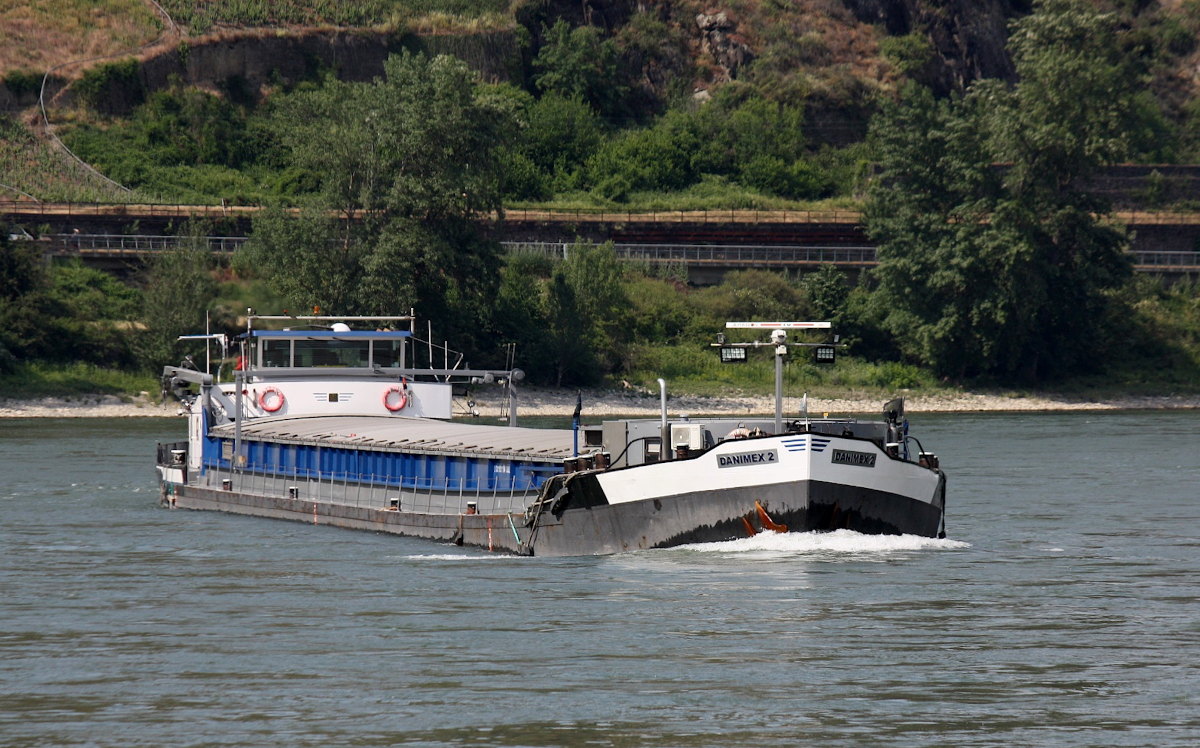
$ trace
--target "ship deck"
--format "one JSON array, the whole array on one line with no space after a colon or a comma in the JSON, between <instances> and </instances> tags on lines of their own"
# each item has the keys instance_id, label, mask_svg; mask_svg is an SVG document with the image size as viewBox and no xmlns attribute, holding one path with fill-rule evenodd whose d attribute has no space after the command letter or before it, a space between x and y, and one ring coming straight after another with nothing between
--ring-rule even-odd
<instances>
[{"instance_id":1,"label":"ship deck","mask_svg":"<svg viewBox=\"0 0 1200 748\"><path fill-rule=\"evenodd\" d=\"M337 416L319 415L270 417L246 421L242 427L242 439L277 443L345 447L372 450L405 451L456 456L554 460L573 456L573 431L566 429L547 429L500 426L387 416ZM231 423L212 428L211 435L225 439L234 439L235 426Z\"/></svg>"}]
</instances>

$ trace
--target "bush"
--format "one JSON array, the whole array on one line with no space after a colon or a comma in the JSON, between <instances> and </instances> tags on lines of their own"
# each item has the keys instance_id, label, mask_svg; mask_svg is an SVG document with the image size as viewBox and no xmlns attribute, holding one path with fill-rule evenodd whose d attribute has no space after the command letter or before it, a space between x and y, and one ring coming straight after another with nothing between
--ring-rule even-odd
<instances>
[{"instance_id":1,"label":"bush","mask_svg":"<svg viewBox=\"0 0 1200 748\"><path fill-rule=\"evenodd\" d=\"M40 72L31 70L10 70L3 78L4 85L15 98L20 99L26 96L35 96L39 93L44 74Z\"/></svg>"},{"instance_id":2,"label":"bush","mask_svg":"<svg viewBox=\"0 0 1200 748\"><path fill-rule=\"evenodd\" d=\"M834 181L830 175L811 163L803 161L797 161L789 165L779 158L771 156L760 156L743 165L739 181L744 185L760 191L766 194L795 199L812 200L821 199L833 195L835 190Z\"/></svg>"},{"instance_id":3,"label":"bush","mask_svg":"<svg viewBox=\"0 0 1200 748\"><path fill-rule=\"evenodd\" d=\"M522 153L508 150L501 155L502 166L501 173L504 179L503 192L506 198L516 200L543 200L552 197L551 181L547 174L532 160Z\"/></svg>"},{"instance_id":4,"label":"bush","mask_svg":"<svg viewBox=\"0 0 1200 748\"><path fill-rule=\"evenodd\" d=\"M635 276L625 282L625 292L630 305L633 340L640 342L677 342L687 328L691 315L686 296L670 281L641 276Z\"/></svg>"},{"instance_id":5,"label":"bush","mask_svg":"<svg viewBox=\"0 0 1200 748\"><path fill-rule=\"evenodd\" d=\"M589 25L572 29L566 20L559 18L552 27L542 26L543 45L532 65L539 72L533 77L538 89L546 93L554 93L568 99L582 99L598 111L608 115L616 114L627 89L621 82L618 53L615 43L610 39L605 41L602 30Z\"/></svg>"},{"instance_id":6,"label":"bush","mask_svg":"<svg viewBox=\"0 0 1200 748\"><path fill-rule=\"evenodd\" d=\"M879 45L880 52L902 74L910 77L916 75L934 59L934 49L925 34L918 30L903 36L886 37L880 40Z\"/></svg>"},{"instance_id":7,"label":"bush","mask_svg":"<svg viewBox=\"0 0 1200 748\"><path fill-rule=\"evenodd\" d=\"M244 165L251 157L246 139L247 125L245 118L228 102L197 89L188 89L180 91L160 91L153 94L145 105L139 107L130 126L135 146L147 153L157 164L169 166L179 164L212 164L236 167Z\"/></svg>"},{"instance_id":8,"label":"bush","mask_svg":"<svg viewBox=\"0 0 1200 748\"><path fill-rule=\"evenodd\" d=\"M136 57L102 64L88 70L71 86L71 90L90 108L100 113L110 115L126 114L145 100L145 88L140 76L140 66Z\"/></svg>"},{"instance_id":9,"label":"bush","mask_svg":"<svg viewBox=\"0 0 1200 748\"><path fill-rule=\"evenodd\" d=\"M702 289L693 294L692 300L697 316L706 319L704 325L710 332L723 328L725 321L762 319L779 320L795 320L808 319L812 310L806 295L781 274L760 270L746 270L729 272L720 286Z\"/></svg>"},{"instance_id":10,"label":"bush","mask_svg":"<svg viewBox=\"0 0 1200 748\"><path fill-rule=\"evenodd\" d=\"M610 199L619 200L631 190L675 190L684 188L698 181L699 175L691 159L698 146L697 137L681 121L668 117L652 128L623 133L605 145L588 163L588 172L597 192Z\"/></svg>"},{"instance_id":11,"label":"bush","mask_svg":"<svg viewBox=\"0 0 1200 748\"><path fill-rule=\"evenodd\" d=\"M602 141L601 124L592 108L580 98L565 98L556 94L548 94L528 109L528 126L523 130L517 147L543 174L550 175L555 183L555 188L570 188L576 174L600 146Z\"/></svg>"},{"instance_id":12,"label":"bush","mask_svg":"<svg viewBox=\"0 0 1200 748\"><path fill-rule=\"evenodd\" d=\"M887 361L879 364L870 378L870 383L883 389L893 390L917 388L921 386L921 372L917 367L899 362Z\"/></svg>"}]
</instances>

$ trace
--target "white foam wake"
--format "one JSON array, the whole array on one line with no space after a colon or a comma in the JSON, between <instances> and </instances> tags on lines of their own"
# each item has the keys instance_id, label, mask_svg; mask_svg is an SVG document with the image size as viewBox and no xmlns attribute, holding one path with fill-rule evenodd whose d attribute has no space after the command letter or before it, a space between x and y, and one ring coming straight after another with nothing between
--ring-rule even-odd
<instances>
[{"instance_id":1,"label":"white foam wake","mask_svg":"<svg viewBox=\"0 0 1200 748\"><path fill-rule=\"evenodd\" d=\"M836 530L831 532L784 533L764 532L752 537L730 541L685 545L680 548L692 551L711 553L756 553L765 552L782 555L863 556L874 556L909 551L962 549L971 547L968 542L945 539L940 539L911 535L869 535L847 530Z\"/></svg>"},{"instance_id":2,"label":"white foam wake","mask_svg":"<svg viewBox=\"0 0 1200 748\"><path fill-rule=\"evenodd\" d=\"M426 554L410 554L402 556L391 556L387 558L421 561L466 561L471 562L483 560L501 560L514 558L510 553L488 553L481 549L471 549L460 553Z\"/></svg>"}]
</instances>

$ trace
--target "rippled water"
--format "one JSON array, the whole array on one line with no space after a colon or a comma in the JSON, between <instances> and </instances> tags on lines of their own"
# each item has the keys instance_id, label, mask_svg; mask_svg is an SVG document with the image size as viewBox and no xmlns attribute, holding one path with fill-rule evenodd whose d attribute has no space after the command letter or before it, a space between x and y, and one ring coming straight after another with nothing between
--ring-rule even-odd
<instances>
[{"instance_id":1,"label":"rippled water","mask_svg":"<svg viewBox=\"0 0 1200 748\"><path fill-rule=\"evenodd\" d=\"M949 471L949 541L847 534L761 536L734 542L596 558L521 560L414 540L302 524L157 508L153 473L154 441L183 438L183 421L0 421L0 744L7 746L324 746L328 745L509 746L795 746L1193 746L1200 738L1200 413L914 417L914 432Z\"/></svg>"}]
</instances>

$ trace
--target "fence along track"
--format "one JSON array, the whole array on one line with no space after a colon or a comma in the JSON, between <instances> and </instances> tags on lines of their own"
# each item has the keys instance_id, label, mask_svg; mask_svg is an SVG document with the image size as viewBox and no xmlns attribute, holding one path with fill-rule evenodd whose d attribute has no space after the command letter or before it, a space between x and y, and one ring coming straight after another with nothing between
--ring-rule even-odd
<instances>
[{"instance_id":1,"label":"fence along track","mask_svg":"<svg viewBox=\"0 0 1200 748\"><path fill-rule=\"evenodd\" d=\"M850 210L822 211L779 210L775 211L741 211L737 210L621 212L599 209L537 210L505 209L503 217L494 214L479 216L479 220L542 223L594 223L617 224L659 223L666 224L749 224L753 225L826 224L850 227L861 226L862 213ZM52 217L61 216L95 217L111 216L180 218L245 216L250 217L265 209L259 206L218 204L198 205L155 203L64 203L42 202L32 205L25 201L0 199L0 214L20 214ZM1200 212L1187 213L1156 211L1115 211L1109 215L1117 222L1129 226L1147 225L1174 226L1200 225ZM287 208L283 212L299 215L299 208Z\"/></svg>"},{"instance_id":2,"label":"fence along track","mask_svg":"<svg viewBox=\"0 0 1200 748\"><path fill-rule=\"evenodd\" d=\"M624 260L654 263L680 263L699 266L800 267L830 264L844 268L868 268L878 265L876 248L871 246L705 245L663 244L612 244L617 257ZM49 253L56 255L91 257L135 257L173 249L191 238L172 236L85 234L57 234L49 237ZM1142 272L1169 270L1186 273L1200 273L1200 251L1171 251L1135 250L1130 252L1136 269ZM509 252L533 252L552 257L567 257L574 245L570 243L532 242L501 242L502 246ZM210 251L219 254L232 254L249 240L245 237L210 236L206 238Z\"/></svg>"}]
</instances>

